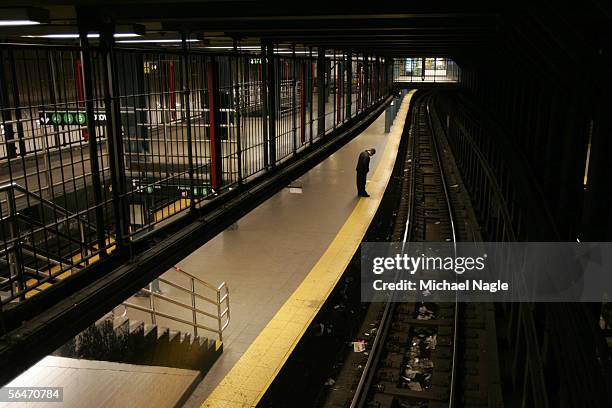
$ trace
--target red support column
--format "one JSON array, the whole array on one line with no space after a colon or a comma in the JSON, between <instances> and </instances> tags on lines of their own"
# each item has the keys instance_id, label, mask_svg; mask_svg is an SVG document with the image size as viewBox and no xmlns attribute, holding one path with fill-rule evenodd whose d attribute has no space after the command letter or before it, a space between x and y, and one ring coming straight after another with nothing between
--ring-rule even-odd
<instances>
[{"instance_id":1,"label":"red support column","mask_svg":"<svg viewBox=\"0 0 612 408\"><path fill-rule=\"evenodd\" d=\"M336 65L335 69L336 77L335 84L336 82L336 123L341 123L341 92L340 75L339 71L341 71L340 66L340 65L336 60Z\"/></svg>"},{"instance_id":2,"label":"red support column","mask_svg":"<svg viewBox=\"0 0 612 408\"><path fill-rule=\"evenodd\" d=\"M301 89L300 98L300 139L302 146L305 142L306 122L306 108L305 104L306 100L305 72L306 68L306 63L301 63L300 76Z\"/></svg>"}]
</instances>

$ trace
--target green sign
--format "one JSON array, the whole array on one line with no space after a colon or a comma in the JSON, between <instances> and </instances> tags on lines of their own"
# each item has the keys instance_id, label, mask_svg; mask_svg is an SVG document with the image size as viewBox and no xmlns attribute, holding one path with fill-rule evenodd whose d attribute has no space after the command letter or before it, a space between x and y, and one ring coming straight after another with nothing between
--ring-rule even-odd
<instances>
[{"instance_id":1,"label":"green sign","mask_svg":"<svg viewBox=\"0 0 612 408\"><path fill-rule=\"evenodd\" d=\"M63 118L64 123L69 125L73 123L74 121L74 116L72 113L66 112L68 113L64 113Z\"/></svg>"},{"instance_id":2,"label":"green sign","mask_svg":"<svg viewBox=\"0 0 612 408\"><path fill-rule=\"evenodd\" d=\"M51 122L54 124L60 124L62 121L62 115L59 113L55 113L51 114Z\"/></svg>"},{"instance_id":3,"label":"green sign","mask_svg":"<svg viewBox=\"0 0 612 408\"><path fill-rule=\"evenodd\" d=\"M83 126L87 124L87 114L83 111L39 111L39 120L42 126L68 126L72 125L77 126ZM97 125L102 125L106 124L106 113L102 111L94 112L94 123Z\"/></svg>"}]
</instances>

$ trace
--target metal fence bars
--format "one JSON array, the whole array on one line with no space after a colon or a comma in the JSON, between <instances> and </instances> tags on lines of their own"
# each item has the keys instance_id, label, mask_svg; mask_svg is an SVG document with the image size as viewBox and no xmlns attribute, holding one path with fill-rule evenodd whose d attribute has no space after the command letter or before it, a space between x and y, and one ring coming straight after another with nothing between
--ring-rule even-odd
<instances>
[{"instance_id":1,"label":"metal fence bars","mask_svg":"<svg viewBox=\"0 0 612 408\"><path fill-rule=\"evenodd\" d=\"M340 125L384 98L391 83L387 61L373 56L312 49L308 54L276 54L272 46L264 43L261 54L216 54L188 49L187 45L174 49L122 49L103 37L99 44L91 45L84 39L79 47L0 44L0 187L0 296L2 305L31 297L58 281L113 253L122 251L134 241L214 197L272 170L275 166L328 135Z\"/></svg>"}]
</instances>

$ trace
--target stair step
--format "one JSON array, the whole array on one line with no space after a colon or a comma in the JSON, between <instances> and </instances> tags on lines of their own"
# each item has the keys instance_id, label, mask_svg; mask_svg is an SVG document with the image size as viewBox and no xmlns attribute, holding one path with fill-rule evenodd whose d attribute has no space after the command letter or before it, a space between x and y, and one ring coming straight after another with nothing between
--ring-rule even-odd
<instances>
[{"instance_id":1,"label":"stair step","mask_svg":"<svg viewBox=\"0 0 612 408\"><path fill-rule=\"evenodd\" d=\"M144 333L144 322L139 320L132 320L131 322L130 320L129 330L130 334L135 335L133 334L138 334L142 336Z\"/></svg>"}]
</instances>

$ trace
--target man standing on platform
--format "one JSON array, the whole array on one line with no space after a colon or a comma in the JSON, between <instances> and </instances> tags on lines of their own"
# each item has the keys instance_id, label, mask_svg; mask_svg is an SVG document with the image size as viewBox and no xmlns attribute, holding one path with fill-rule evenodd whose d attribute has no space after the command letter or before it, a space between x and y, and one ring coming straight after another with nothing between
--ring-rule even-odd
<instances>
[{"instance_id":1,"label":"man standing on platform","mask_svg":"<svg viewBox=\"0 0 612 408\"><path fill-rule=\"evenodd\" d=\"M365 191L366 181L366 177L369 170L370 157L374 155L377 151L373 148L364 151L360 153L358 160L356 169L357 173L357 184L358 196L363 197L369 197L369 194Z\"/></svg>"}]
</instances>

